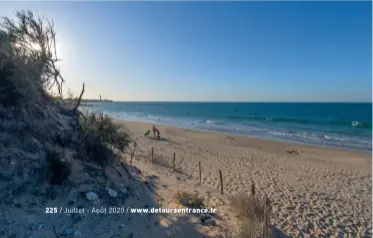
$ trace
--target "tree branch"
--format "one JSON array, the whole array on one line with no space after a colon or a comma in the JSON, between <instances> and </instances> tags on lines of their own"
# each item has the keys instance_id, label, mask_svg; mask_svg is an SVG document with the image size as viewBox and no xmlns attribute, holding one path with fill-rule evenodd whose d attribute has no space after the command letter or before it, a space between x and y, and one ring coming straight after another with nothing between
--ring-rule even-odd
<instances>
[{"instance_id":1,"label":"tree branch","mask_svg":"<svg viewBox=\"0 0 373 238\"><path fill-rule=\"evenodd\" d=\"M81 93L78 99L78 101L76 105L73 109L74 112L76 112L76 111L79 106L81 102L82 97L84 93L85 87L85 83L83 83L83 85Z\"/></svg>"}]
</instances>

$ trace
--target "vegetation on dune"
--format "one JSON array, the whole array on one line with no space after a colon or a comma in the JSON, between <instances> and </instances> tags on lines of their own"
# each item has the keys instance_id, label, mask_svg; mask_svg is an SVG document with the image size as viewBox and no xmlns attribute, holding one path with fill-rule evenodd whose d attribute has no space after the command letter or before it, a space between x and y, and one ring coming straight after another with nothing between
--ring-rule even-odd
<instances>
[{"instance_id":1,"label":"vegetation on dune","mask_svg":"<svg viewBox=\"0 0 373 238\"><path fill-rule=\"evenodd\" d=\"M42 96L54 89L58 95L62 96L62 85L64 80L57 66L58 59L56 49L56 35L53 22L37 17L30 11L17 11L15 20L5 17L0 25L0 56L1 60L0 64L1 80L1 105L19 105L16 103L27 102L30 100L41 99L37 96Z\"/></svg>"},{"instance_id":2,"label":"vegetation on dune","mask_svg":"<svg viewBox=\"0 0 373 238\"><path fill-rule=\"evenodd\" d=\"M42 158L34 169L44 163L43 170L49 170L44 173L38 169L39 173L47 176L52 184L62 184L68 177L71 169L69 164L72 158L64 153L64 149L74 150L73 157L83 160L90 160L101 165L107 165L117 152L123 153L129 143L129 136L107 116L97 113L83 114L78 110L84 91L84 87L79 97L69 96L75 100L63 100L63 86L64 80L58 67L59 60L57 56L56 45L56 35L53 22L34 15L31 11L17 11L14 19L8 18L2 18L0 25L0 142L0 155L4 158L16 158L16 154L27 163L31 163L28 159L33 156ZM3 174L8 167L5 160L0 160L0 164Z\"/></svg>"},{"instance_id":3,"label":"vegetation on dune","mask_svg":"<svg viewBox=\"0 0 373 238\"><path fill-rule=\"evenodd\" d=\"M257 219L260 221L264 221L265 217L265 201L255 196L253 196L243 192L240 192L232 198L232 204L235 209L240 217L245 217L251 219Z\"/></svg>"},{"instance_id":4,"label":"vegetation on dune","mask_svg":"<svg viewBox=\"0 0 373 238\"><path fill-rule=\"evenodd\" d=\"M198 193L192 193L185 191L178 191L176 195L175 196L176 201L180 204L186 207L191 208L197 208L197 209L205 207L204 206L204 198L198 195Z\"/></svg>"},{"instance_id":5,"label":"vegetation on dune","mask_svg":"<svg viewBox=\"0 0 373 238\"><path fill-rule=\"evenodd\" d=\"M124 153L127 147L130 142L128 133L122 129L119 125L115 124L110 117L101 113L92 113L80 114L80 123L85 140L86 149L89 158L103 165L107 164L109 161L110 155L109 147L120 153Z\"/></svg>"},{"instance_id":6,"label":"vegetation on dune","mask_svg":"<svg viewBox=\"0 0 373 238\"><path fill-rule=\"evenodd\" d=\"M256 196L255 188L255 184L253 184L251 194L241 192L231 198L231 203L237 214L240 220L237 228L233 233L232 231L231 237L238 238L255 238L259 237L266 238L273 238L274 236L270 224L270 206L269 199L262 199Z\"/></svg>"}]
</instances>

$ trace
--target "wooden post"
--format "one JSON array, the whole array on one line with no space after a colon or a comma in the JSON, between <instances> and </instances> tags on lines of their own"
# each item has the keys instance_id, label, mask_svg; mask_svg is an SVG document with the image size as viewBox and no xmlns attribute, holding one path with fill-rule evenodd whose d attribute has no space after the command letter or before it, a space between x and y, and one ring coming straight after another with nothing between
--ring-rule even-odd
<instances>
[{"instance_id":1,"label":"wooden post","mask_svg":"<svg viewBox=\"0 0 373 238\"><path fill-rule=\"evenodd\" d=\"M154 150L152 146L151 155L151 161L153 164L154 156Z\"/></svg>"},{"instance_id":2,"label":"wooden post","mask_svg":"<svg viewBox=\"0 0 373 238\"><path fill-rule=\"evenodd\" d=\"M221 191L222 196L224 194L223 187L223 179L221 170L219 170L220 179Z\"/></svg>"},{"instance_id":3,"label":"wooden post","mask_svg":"<svg viewBox=\"0 0 373 238\"><path fill-rule=\"evenodd\" d=\"M267 209L268 209L266 205L265 204L264 213L264 218L263 233L263 237L265 238L269 237L267 235L267 218L266 220L267 213Z\"/></svg>"},{"instance_id":4,"label":"wooden post","mask_svg":"<svg viewBox=\"0 0 373 238\"><path fill-rule=\"evenodd\" d=\"M270 200L267 196L266 202L267 210L267 223L269 229L270 227L270 217L271 209Z\"/></svg>"},{"instance_id":5,"label":"wooden post","mask_svg":"<svg viewBox=\"0 0 373 238\"><path fill-rule=\"evenodd\" d=\"M256 192L255 189L255 184L254 181L251 187L252 196L255 197Z\"/></svg>"},{"instance_id":6,"label":"wooden post","mask_svg":"<svg viewBox=\"0 0 373 238\"><path fill-rule=\"evenodd\" d=\"M199 182L201 186L201 163L199 161L199 180L200 182Z\"/></svg>"},{"instance_id":7,"label":"wooden post","mask_svg":"<svg viewBox=\"0 0 373 238\"><path fill-rule=\"evenodd\" d=\"M265 214L264 221L265 225L264 223L263 237L270 237L269 234L271 232L270 221L270 201L268 197L267 197L265 201L265 207L264 216Z\"/></svg>"},{"instance_id":8,"label":"wooden post","mask_svg":"<svg viewBox=\"0 0 373 238\"><path fill-rule=\"evenodd\" d=\"M175 165L176 157L176 153L174 152L173 158L172 169L173 173L175 170Z\"/></svg>"}]
</instances>

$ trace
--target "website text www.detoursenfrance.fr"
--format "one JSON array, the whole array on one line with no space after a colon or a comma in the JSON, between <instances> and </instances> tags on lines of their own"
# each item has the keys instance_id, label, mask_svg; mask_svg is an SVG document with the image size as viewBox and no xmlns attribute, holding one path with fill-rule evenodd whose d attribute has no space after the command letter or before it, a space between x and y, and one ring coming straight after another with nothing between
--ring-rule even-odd
<instances>
[{"instance_id":1,"label":"website text www.detoursenfrance.fr","mask_svg":"<svg viewBox=\"0 0 373 238\"><path fill-rule=\"evenodd\" d=\"M201 214L216 213L216 209L214 208L167 208L127 208L127 213L136 214L140 214L145 213L145 214L149 213L153 214L154 213L167 213L194 214L192 213Z\"/></svg>"},{"instance_id":2,"label":"website text www.detoursenfrance.fr","mask_svg":"<svg viewBox=\"0 0 373 238\"><path fill-rule=\"evenodd\" d=\"M72 207L74 208L52 207L46 207L45 213L80 213L103 214L156 214L169 213L194 214L192 213L199 214L211 214L216 213L216 208L155 208L157 207L149 208L142 208L120 207L103 207L87 209L88 208L78 208Z\"/></svg>"}]
</instances>

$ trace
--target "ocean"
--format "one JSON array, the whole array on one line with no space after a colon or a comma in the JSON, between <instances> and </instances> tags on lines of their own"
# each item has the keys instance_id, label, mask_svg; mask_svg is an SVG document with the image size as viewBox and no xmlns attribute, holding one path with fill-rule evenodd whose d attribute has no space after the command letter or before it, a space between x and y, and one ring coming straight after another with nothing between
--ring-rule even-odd
<instances>
[{"instance_id":1,"label":"ocean","mask_svg":"<svg viewBox=\"0 0 373 238\"><path fill-rule=\"evenodd\" d=\"M83 109L91 111L102 112L119 119L165 125L198 130L221 132L271 140L276 140L331 147L363 151L372 151L372 103L366 103L207 103L173 102L108 102L102 103L98 102L83 105Z\"/></svg>"}]
</instances>

